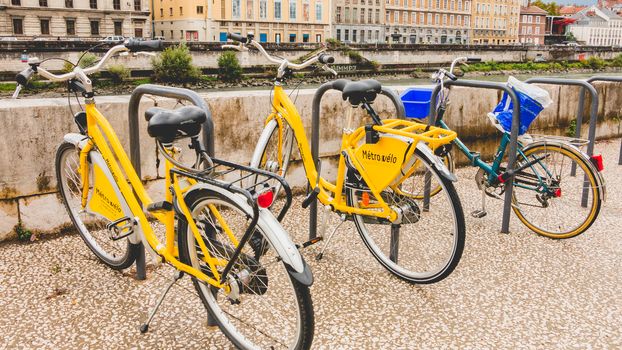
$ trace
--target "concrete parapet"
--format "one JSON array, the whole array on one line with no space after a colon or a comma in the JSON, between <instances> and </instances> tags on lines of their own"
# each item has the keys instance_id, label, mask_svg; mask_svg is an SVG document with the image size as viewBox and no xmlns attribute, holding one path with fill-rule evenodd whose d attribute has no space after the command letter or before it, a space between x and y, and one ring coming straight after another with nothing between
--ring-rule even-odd
<instances>
[{"instance_id":1,"label":"concrete parapet","mask_svg":"<svg viewBox=\"0 0 622 350\"><path fill-rule=\"evenodd\" d=\"M65 99L44 99L0 100L0 173L0 241L14 236L14 229L19 223L24 228L39 232L54 232L68 223L68 218L57 197L54 163L56 149L65 133L76 130ZM248 163L271 107L270 91L228 91L203 94L212 111L215 127L216 157L242 163ZM485 159L493 154L499 134L490 124L486 115L496 104L500 93L489 90L479 90L455 87L451 92L451 103L446 116L446 121L468 145L481 152ZM334 158L338 153L346 108L352 108L335 92L329 92L324 98L321 109L320 155L327 160L322 168L322 175L333 180L336 172ZM554 104L542 112L531 128L532 133L564 135L576 116L579 89L575 87L542 86L551 93ZM622 98L622 85L617 83L598 83L597 87L601 98L597 138L621 136L620 109ZM127 113L128 96L97 97L98 108L109 119L125 148L129 148ZM164 172L155 168L155 144L146 131L146 122L141 119L140 140L143 179L147 181L155 179ZM301 114L308 136L310 136L311 106L314 90L306 88L291 96ZM287 180L294 186L304 186L306 181L299 163L295 162ZM393 115L393 107L386 97L379 96L374 106L383 117ZM155 104L162 107L174 107L175 101L158 98L154 100L144 98L141 104L141 113ZM146 186L156 199L163 189L161 181L151 182ZM583 126L583 135L587 135L588 109L589 101L588 97ZM363 113L359 108L356 115L360 124ZM294 150L294 157L299 158L298 152Z\"/></svg>"}]
</instances>

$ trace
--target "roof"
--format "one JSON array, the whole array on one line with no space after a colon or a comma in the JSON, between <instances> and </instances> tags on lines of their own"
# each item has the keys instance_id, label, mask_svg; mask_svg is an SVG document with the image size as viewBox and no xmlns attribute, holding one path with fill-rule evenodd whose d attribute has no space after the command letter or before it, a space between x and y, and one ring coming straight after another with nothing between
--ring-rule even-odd
<instances>
[{"instance_id":1,"label":"roof","mask_svg":"<svg viewBox=\"0 0 622 350\"><path fill-rule=\"evenodd\" d=\"M533 6L534 5L526 7L521 6L520 11L521 14L533 14L546 15L549 13L545 10L540 8L541 7Z\"/></svg>"},{"instance_id":2,"label":"roof","mask_svg":"<svg viewBox=\"0 0 622 350\"><path fill-rule=\"evenodd\" d=\"M575 14L580 11L588 7L586 6L580 6L569 5L565 6L562 6L559 10L559 14L562 15L571 15Z\"/></svg>"}]
</instances>

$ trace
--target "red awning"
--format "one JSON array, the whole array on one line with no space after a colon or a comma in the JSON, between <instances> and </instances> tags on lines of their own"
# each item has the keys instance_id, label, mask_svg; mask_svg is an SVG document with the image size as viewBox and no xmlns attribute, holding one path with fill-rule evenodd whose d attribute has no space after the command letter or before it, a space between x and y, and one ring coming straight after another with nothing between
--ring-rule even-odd
<instances>
[{"instance_id":1,"label":"red awning","mask_svg":"<svg viewBox=\"0 0 622 350\"><path fill-rule=\"evenodd\" d=\"M561 19L558 19L553 21L553 24L558 25L568 25L573 23L576 22L576 19L570 18L565 18Z\"/></svg>"}]
</instances>

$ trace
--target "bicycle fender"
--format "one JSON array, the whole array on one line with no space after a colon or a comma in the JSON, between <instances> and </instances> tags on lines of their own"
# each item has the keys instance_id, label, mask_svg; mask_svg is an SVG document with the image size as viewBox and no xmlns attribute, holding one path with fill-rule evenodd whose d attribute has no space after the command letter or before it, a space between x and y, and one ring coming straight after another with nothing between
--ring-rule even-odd
<instances>
[{"instance_id":1,"label":"bicycle fender","mask_svg":"<svg viewBox=\"0 0 622 350\"><path fill-rule=\"evenodd\" d=\"M602 197L602 201L605 202L607 197L606 184L602 173L598 171L594 165L590 160L590 156L579 148L571 144L566 143L558 141L553 141L547 140L545 141L539 141L533 142L524 147L523 151L531 147L553 145L556 147L564 148L571 151L575 151L575 153L582 157L585 162L590 169L596 176L597 186L601 189Z\"/></svg>"},{"instance_id":2,"label":"bicycle fender","mask_svg":"<svg viewBox=\"0 0 622 350\"><path fill-rule=\"evenodd\" d=\"M272 119L267 122L261 134L256 147L253 153L250 164L251 167L258 167L260 163L262 157L263 147L258 147L267 143L269 139L273 132L266 132L266 130L273 130L273 128L278 127L276 119Z\"/></svg>"},{"instance_id":3,"label":"bicycle fender","mask_svg":"<svg viewBox=\"0 0 622 350\"><path fill-rule=\"evenodd\" d=\"M87 137L81 134L77 133L69 133L64 135L64 141L65 141L72 144L80 149L82 149L84 145L88 139Z\"/></svg>"},{"instance_id":4,"label":"bicycle fender","mask_svg":"<svg viewBox=\"0 0 622 350\"><path fill-rule=\"evenodd\" d=\"M264 234L266 238L286 265L287 269L291 276L301 283L310 286L313 282L313 278L309 267L304 260L296 246L292 241L289 235L270 211L264 208L260 208L258 222L257 224ZM246 212L252 212L251 208L246 201L246 198L236 194L233 194L225 189L205 183L199 183L194 185L186 192L186 196L191 192L202 189L219 193L230 198Z\"/></svg>"},{"instance_id":5,"label":"bicycle fender","mask_svg":"<svg viewBox=\"0 0 622 350\"><path fill-rule=\"evenodd\" d=\"M417 148L430 164L435 167L435 169L439 171L442 176L449 180L453 182L457 182L457 177L451 172L449 170L444 163L441 158L435 155L431 149L423 142L418 142L416 146Z\"/></svg>"}]
</instances>

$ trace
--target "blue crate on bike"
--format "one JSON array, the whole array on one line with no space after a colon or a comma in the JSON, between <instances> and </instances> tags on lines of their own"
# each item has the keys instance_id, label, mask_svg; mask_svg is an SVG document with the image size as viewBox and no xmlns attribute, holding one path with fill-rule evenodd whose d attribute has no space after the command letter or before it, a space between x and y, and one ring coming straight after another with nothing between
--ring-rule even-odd
<instances>
[{"instance_id":1,"label":"blue crate on bike","mask_svg":"<svg viewBox=\"0 0 622 350\"><path fill-rule=\"evenodd\" d=\"M539 87L522 82L512 77L508 81L508 86L512 88L518 97L520 105L520 114L519 135L525 134L531 124L542 110L550 105L552 102L547 91ZM507 93L504 93L500 102L490 114L494 117L506 132L511 132L513 116L513 104L512 100Z\"/></svg>"},{"instance_id":2,"label":"blue crate on bike","mask_svg":"<svg viewBox=\"0 0 622 350\"><path fill-rule=\"evenodd\" d=\"M414 88L409 88L402 93L400 97L405 109L405 113L406 117L411 118L423 119L428 117L430 110L431 95L434 89L433 87L412 87Z\"/></svg>"}]
</instances>

